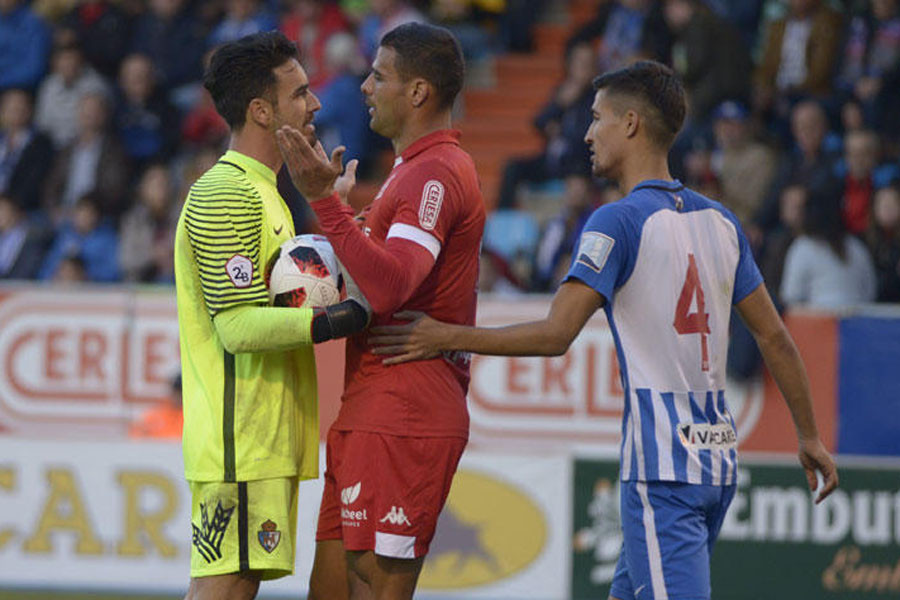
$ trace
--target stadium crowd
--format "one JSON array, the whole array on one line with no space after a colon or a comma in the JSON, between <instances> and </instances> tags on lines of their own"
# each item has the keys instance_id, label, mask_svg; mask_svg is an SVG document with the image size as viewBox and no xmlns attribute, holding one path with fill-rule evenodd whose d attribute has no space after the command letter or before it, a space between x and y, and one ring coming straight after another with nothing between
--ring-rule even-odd
<instances>
[{"instance_id":1,"label":"stadium crowd","mask_svg":"<svg viewBox=\"0 0 900 600\"><path fill-rule=\"evenodd\" d=\"M690 98L689 119L671 157L672 170L685 184L725 203L742 221L770 290L783 307L800 305L832 309L868 302L900 302L900 109L900 8L897 0L741 0L601 0L592 19L573 31L560 58L564 77L533 122L546 144L536 156L513 156L507 164L486 233L482 267L482 289L512 294L552 290L568 267L570 248L594 206L618 198L615 187L591 177L584 134L591 119L592 79L597 74L644 57L670 64L682 77ZM228 131L200 82L204 63L215 46L250 33L278 28L298 44L312 87L324 104L315 122L326 148L345 143L350 158L360 158L362 177L383 178L387 143L372 134L359 86L381 34L409 20L427 20L449 27L461 42L469 65L489 65L497 53L531 51L531 29L545 7L565 0L0 0L0 279L111 282L171 282L174 227L187 187L219 158ZM305 205L283 172L278 181L302 232L311 227ZM537 214L521 199L537 192L547 205Z\"/></svg>"}]
</instances>

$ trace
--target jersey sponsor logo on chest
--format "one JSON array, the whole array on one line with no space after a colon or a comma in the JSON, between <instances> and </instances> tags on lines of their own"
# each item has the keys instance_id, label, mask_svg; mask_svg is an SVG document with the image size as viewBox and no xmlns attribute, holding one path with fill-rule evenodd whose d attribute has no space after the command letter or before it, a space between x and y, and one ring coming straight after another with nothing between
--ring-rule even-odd
<instances>
[{"instance_id":1,"label":"jersey sponsor logo on chest","mask_svg":"<svg viewBox=\"0 0 900 600\"><path fill-rule=\"evenodd\" d=\"M727 423L710 424L706 423L696 424L682 423L677 426L679 439L684 446L700 449L720 449L725 450L735 448L737 444L737 436L731 425Z\"/></svg>"},{"instance_id":2,"label":"jersey sponsor logo on chest","mask_svg":"<svg viewBox=\"0 0 900 600\"><path fill-rule=\"evenodd\" d=\"M440 211L444 195L444 187L442 183L436 180L429 180L424 186L420 203L419 212L419 223L422 228L426 230L433 230L436 225Z\"/></svg>"}]
</instances>

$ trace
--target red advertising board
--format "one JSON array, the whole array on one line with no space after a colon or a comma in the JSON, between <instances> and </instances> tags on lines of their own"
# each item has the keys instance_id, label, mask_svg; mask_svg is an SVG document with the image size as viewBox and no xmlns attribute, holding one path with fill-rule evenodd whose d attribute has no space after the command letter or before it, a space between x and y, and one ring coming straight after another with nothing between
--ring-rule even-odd
<instances>
[{"instance_id":1,"label":"red advertising board","mask_svg":"<svg viewBox=\"0 0 900 600\"><path fill-rule=\"evenodd\" d=\"M20 435L124 435L132 421L145 409L166 396L169 380L178 368L177 318L172 290L142 291L109 287L84 290L20 287L0 290L0 428ZM469 404L473 447L543 446L560 450L591 449L614 452L619 440L623 400L612 336L602 313L596 314L565 356L544 358L473 357ZM747 385L729 385L729 401L744 449L771 452L794 452L796 440L787 410L771 380ZM817 416L824 441L833 449L835 420L837 357L836 327L834 317L794 316L788 322L809 368ZM336 416L343 382L343 343L333 342L317 347L321 424L324 432ZM479 322L484 325L502 325L544 317L549 304L547 297L528 297L517 301L484 299L479 306Z\"/></svg>"}]
</instances>

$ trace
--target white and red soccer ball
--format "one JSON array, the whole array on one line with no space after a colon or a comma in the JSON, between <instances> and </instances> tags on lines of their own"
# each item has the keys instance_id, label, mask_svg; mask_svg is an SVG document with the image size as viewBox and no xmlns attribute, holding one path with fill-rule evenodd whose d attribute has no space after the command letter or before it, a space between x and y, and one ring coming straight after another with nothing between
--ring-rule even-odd
<instances>
[{"instance_id":1,"label":"white and red soccer ball","mask_svg":"<svg viewBox=\"0 0 900 600\"><path fill-rule=\"evenodd\" d=\"M268 289L270 304L283 307L328 306L340 302L344 294L344 284L340 264L329 242L324 236L305 233L283 243L278 253L267 269L265 278Z\"/></svg>"}]
</instances>

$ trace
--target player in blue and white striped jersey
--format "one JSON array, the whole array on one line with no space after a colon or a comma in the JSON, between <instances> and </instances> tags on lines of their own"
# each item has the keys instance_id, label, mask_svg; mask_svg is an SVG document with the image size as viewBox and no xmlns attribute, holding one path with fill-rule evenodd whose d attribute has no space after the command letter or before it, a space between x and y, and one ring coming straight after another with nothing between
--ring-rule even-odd
<instances>
[{"instance_id":1,"label":"player in blue and white striped jersey","mask_svg":"<svg viewBox=\"0 0 900 600\"><path fill-rule=\"evenodd\" d=\"M614 600L697 600L710 598L709 555L735 491L737 435L725 398L725 371L730 313L733 306L750 329L791 411L799 438L799 456L812 491L817 488L816 471L825 479L816 501L822 501L839 483L834 462L819 439L810 400L808 380L800 356L771 301L737 219L720 204L690 190L669 176L667 153L685 118L684 88L670 69L656 62L641 62L597 78L592 122L585 139L591 149L594 174L615 180L626 197L596 210L583 229L568 276L556 294L545 320L493 329L447 325L416 314L405 315L415 321L408 326L373 329L378 354L396 354L386 362L400 362L433 356L440 351L458 350L497 355L562 355L596 309L604 309L615 340L625 397L621 454L621 508L624 542L610 593Z\"/></svg>"}]
</instances>

